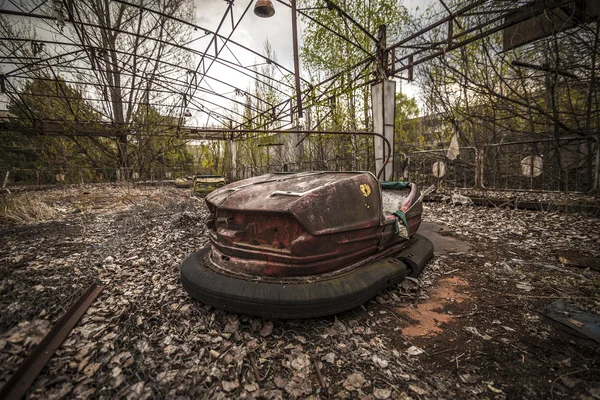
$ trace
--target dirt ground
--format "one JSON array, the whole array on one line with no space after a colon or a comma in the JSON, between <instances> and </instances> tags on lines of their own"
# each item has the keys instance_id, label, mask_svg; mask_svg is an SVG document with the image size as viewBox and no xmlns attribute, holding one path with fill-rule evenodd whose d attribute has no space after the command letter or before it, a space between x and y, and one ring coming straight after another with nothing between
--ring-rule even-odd
<instances>
[{"instance_id":1,"label":"dirt ground","mask_svg":"<svg viewBox=\"0 0 600 400\"><path fill-rule=\"evenodd\" d=\"M543 309L559 298L586 312L600 314L600 271L569 267L559 261L560 254L574 254L592 259L600 258L600 219L592 216L432 203L425 204L423 231L437 243L435 256L418 280L408 280L384 292L361 307L336 316L298 321L268 320L218 311L191 299L179 283L179 265L186 255L207 244L201 225L207 211L202 202L190 197L187 190L164 187L137 187L100 185L50 190L27 194L57 210L51 221L0 225L0 387L90 282L97 281L106 287L37 379L29 393L30 398L268 398L365 398L369 399L510 398L600 399L600 344L544 316Z\"/></svg>"}]
</instances>

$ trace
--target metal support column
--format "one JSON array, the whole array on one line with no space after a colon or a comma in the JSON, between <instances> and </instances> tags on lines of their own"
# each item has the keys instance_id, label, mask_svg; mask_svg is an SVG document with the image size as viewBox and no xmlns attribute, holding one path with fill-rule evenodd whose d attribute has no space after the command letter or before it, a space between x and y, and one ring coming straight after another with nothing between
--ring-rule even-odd
<instances>
[{"instance_id":1,"label":"metal support column","mask_svg":"<svg viewBox=\"0 0 600 400\"><path fill-rule=\"evenodd\" d=\"M230 138L228 142L229 146L230 166L230 171L229 181L237 180L237 144L234 138L235 136L233 130L230 134ZM232 124L230 121L230 128L232 128Z\"/></svg>"},{"instance_id":2,"label":"metal support column","mask_svg":"<svg viewBox=\"0 0 600 400\"><path fill-rule=\"evenodd\" d=\"M378 33L378 38L379 42L376 51L376 73L379 81L371 86L373 122L373 131L385 137L391 145L391 149L387 149L382 138L374 137L375 170L377 174L386 164L382 174L379 178L382 180L392 180L394 171L393 164L393 154L389 154L387 151L394 152L395 108L396 81L386 79L388 75L388 58L389 54L386 50L386 25L380 25Z\"/></svg>"},{"instance_id":3,"label":"metal support column","mask_svg":"<svg viewBox=\"0 0 600 400\"><path fill-rule=\"evenodd\" d=\"M373 131L385 137L389 142L393 147L394 140L395 104L395 94L396 82L392 80L385 80L371 86L372 103L373 113ZM382 138L374 137L375 171L380 171L389 154ZM382 180L393 180L393 157L390 157L380 178Z\"/></svg>"},{"instance_id":4,"label":"metal support column","mask_svg":"<svg viewBox=\"0 0 600 400\"><path fill-rule=\"evenodd\" d=\"M300 76L299 58L298 51L297 23L296 6L296 0L291 0L292 22L293 53L294 62L295 82L296 93L297 115L298 119L303 117L302 101L301 97Z\"/></svg>"}]
</instances>

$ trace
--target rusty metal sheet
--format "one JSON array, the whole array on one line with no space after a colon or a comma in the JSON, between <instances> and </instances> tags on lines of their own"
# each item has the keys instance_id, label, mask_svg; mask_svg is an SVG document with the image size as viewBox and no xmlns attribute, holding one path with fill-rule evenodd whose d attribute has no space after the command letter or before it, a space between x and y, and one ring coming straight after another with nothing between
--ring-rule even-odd
<instances>
[{"instance_id":1,"label":"rusty metal sheet","mask_svg":"<svg viewBox=\"0 0 600 400\"><path fill-rule=\"evenodd\" d=\"M542 310L542 314L570 328L600 344L600 317L599 315L583 311L579 309L575 306L562 300L557 300L547 306Z\"/></svg>"},{"instance_id":2,"label":"rusty metal sheet","mask_svg":"<svg viewBox=\"0 0 600 400\"><path fill-rule=\"evenodd\" d=\"M386 219L383 214L380 182L369 172L311 172L293 174L271 174L234 183L217 190L207 196L206 201L212 214L207 224L212 248L209 262L216 268L232 273L277 277L308 276L333 272L379 253L406 240L399 234L396 218ZM408 194L398 198L403 201L398 208L407 211L408 236L412 236L417 230L421 220L422 206L417 185L411 184Z\"/></svg>"},{"instance_id":3,"label":"rusty metal sheet","mask_svg":"<svg viewBox=\"0 0 600 400\"><path fill-rule=\"evenodd\" d=\"M523 45L558 33L592 21L600 14L600 2L596 0L535 0L523 6L513 13L506 17L505 22L521 20L522 21L503 30L503 50L508 51Z\"/></svg>"},{"instance_id":4,"label":"rusty metal sheet","mask_svg":"<svg viewBox=\"0 0 600 400\"><path fill-rule=\"evenodd\" d=\"M293 174L272 174L246 180L228 185L211 193L206 199L209 206L223 211L251 213L256 212L277 215L285 214L296 220L308 232L313 235L319 235L346 231L379 225L382 216L379 181L371 174L366 172L313 172Z\"/></svg>"}]
</instances>

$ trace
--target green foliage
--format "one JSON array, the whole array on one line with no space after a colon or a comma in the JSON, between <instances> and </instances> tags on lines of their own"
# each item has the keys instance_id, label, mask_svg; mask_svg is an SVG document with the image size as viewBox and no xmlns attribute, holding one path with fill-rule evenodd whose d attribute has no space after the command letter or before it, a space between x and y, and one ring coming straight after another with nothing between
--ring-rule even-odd
<instances>
[{"instance_id":1,"label":"green foliage","mask_svg":"<svg viewBox=\"0 0 600 400\"><path fill-rule=\"evenodd\" d=\"M423 145L424 139L419 129L419 124L417 120L419 110L417 104L416 99L408 96L400 92L396 94L395 130L395 135L396 141L395 145L396 149L396 153L401 152L405 152L409 149L414 148L420 149Z\"/></svg>"},{"instance_id":2,"label":"green foliage","mask_svg":"<svg viewBox=\"0 0 600 400\"><path fill-rule=\"evenodd\" d=\"M122 136L112 135L100 116L84 98L82 93L62 80L46 78L28 81L18 96L12 99L8 108L14 118L5 130L0 131L0 164L3 168L63 171L80 171L79 177L90 180L100 173L107 178L116 178L115 169L124 167L121 163L121 149L125 148L128 163L125 167L128 175L135 172L141 177L150 175L150 171L157 168L173 170L190 171L193 159L187 150L185 141L178 138L175 119L161 115L155 108L140 105L132 117L126 142L121 141ZM103 133L102 137L95 134Z\"/></svg>"},{"instance_id":3,"label":"green foliage","mask_svg":"<svg viewBox=\"0 0 600 400\"><path fill-rule=\"evenodd\" d=\"M18 97L12 99L8 106L9 112L15 117L0 134L2 145L0 149L0 160L5 168L48 168L63 170L87 166L93 159L95 168L107 162L109 158L93 147L94 139L84 138L71 138L52 135L40 136L36 133L38 129L56 132L69 132L76 129L80 121L89 122L100 122L100 116L83 98L82 94L59 78L54 80L47 76L40 79L26 82Z\"/></svg>"},{"instance_id":4,"label":"green foliage","mask_svg":"<svg viewBox=\"0 0 600 400\"><path fill-rule=\"evenodd\" d=\"M162 115L155 108L150 106L140 105L132 120L132 134L127 142L129 159L133 170L143 175L156 168L172 169L191 173L193 158L186 146L188 142L177 137L177 122L175 118Z\"/></svg>"},{"instance_id":5,"label":"green foliage","mask_svg":"<svg viewBox=\"0 0 600 400\"><path fill-rule=\"evenodd\" d=\"M19 101L12 101L8 108L10 112L18 117L23 119L31 117L40 120L51 122L56 121L63 124L66 131L75 121L100 121L100 116L83 97L80 91L65 83L65 81L59 77L54 79L47 75L42 75L40 78L26 82L20 94Z\"/></svg>"},{"instance_id":6,"label":"green foliage","mask_svg":"<svg viewBox=\"0 0 600 400\"><path fill-rule=\"evenodd\" d=\"M307 71L311 81L316 83L335 74L348 70L337 77L332 87L330 96L321 98L312 108L313 116L313 127L320 120L319 129L342 131L372 130L370 96L370 86L366 83L373 78L372 61L364 65L364 69L349 70L349 68L375 53L376 42L361 29L357 24L364 28L372 36L376 37L380 25L386 25L387 42L391 43L399 38L408 19L407 10L392 0L375 0L367 2L349 1L336 1L335 3L356 21L356 25L336 10L327 9L324 1L304 0L299 6L305 8L318 7L314 10L306 11L309 15L348 40L335 35L321 25L308 18L304 18L303 45L301 51L302 69ZM308 142L307 156L315 161L337 158L337 165L320 165L327 168L339 167L343 164L345 169L370 169L369 158L372 153L372 138L357 135L325 137L313 135Z\"/></svg>"},{"instance_id":7,"label":"green foliage","mask_svg":"<svg viewBox=\"0 0 600 400\"><path fill-rule=\"evenodd\" d=\"M315 71L329 72L342 70L364 59L368 54L374 52L375 42L357 26L334 10L325 7L306 12L312 17L359 46L352 45L346 40L333 34L322 26L309 19L304 18L305 26L303 33L303 46L301 50L301 58L305 68ZM351 1L339 1L335 2L361 26L372 35L376 37L379 26L385 24L387 28L388 44L398 38L408 17L406 9L393 0ZM305 8L325 6L324 1L304 0L299 2L299 7ZM360 50L360 46L366 51Z\"/></svg>"}]
</instances>

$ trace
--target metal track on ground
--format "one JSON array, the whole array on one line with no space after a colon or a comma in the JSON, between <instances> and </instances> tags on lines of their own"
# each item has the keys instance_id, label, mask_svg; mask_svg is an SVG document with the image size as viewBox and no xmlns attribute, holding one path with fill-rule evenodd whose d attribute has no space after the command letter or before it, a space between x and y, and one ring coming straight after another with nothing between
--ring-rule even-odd
<instances>
[{"instance_id":1,"label":"metal track on ground","mask_svg":"<svg viewBox=\"0 0 600 400\"><path fill-rule=\"evenodd\" d=\"M64 341L80 319L100 293L104 287L93 283L87 289L79 298L59 320L39 344L23 362L9 380L0 391L0 400L18 400L25 396L26 393L39 374L60 346Z\"/></svg>"}]
</instances>

